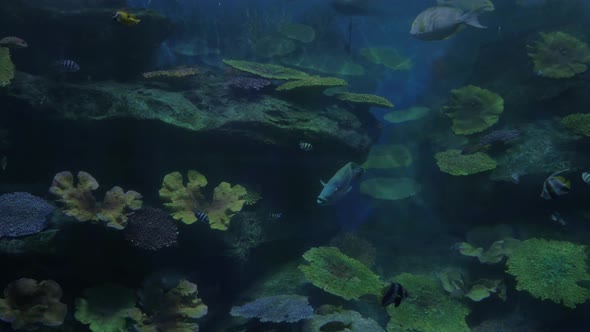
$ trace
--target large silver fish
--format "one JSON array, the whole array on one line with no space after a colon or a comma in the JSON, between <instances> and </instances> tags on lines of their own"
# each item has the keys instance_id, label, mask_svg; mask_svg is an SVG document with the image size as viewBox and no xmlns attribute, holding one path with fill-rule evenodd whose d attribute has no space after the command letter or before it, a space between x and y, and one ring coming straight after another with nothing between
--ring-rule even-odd
<instances>
[{"instance_id":1,"label":"large silver fish","mask_svg":"<svg viewBox=\"0 0 590 332\"><path fill-rule=\"evenodd\" d=\"M352 182L360 177L364 171L357 163L349 162L344 166L325 184L322 180L323 189L316 200L319 205L329 205L334 203L343 198L351 190L352 186L351 187Z\"/></svg>"},{"instance_id":2,"label":"large silver fish","mask_svg":"<svg viewBox=\"0 0 590 332\"><path fill-rule=\"evenodd\" d=\"M410 34L421 40L442 40L450 37L457 33L466 25L481 28L487 28L478 21L478 16L481 11L470 11L464 12L463 10L449 6L438 6L432 7L425 10L418 15L412 24Z\"/></svg>"}]
</instances>

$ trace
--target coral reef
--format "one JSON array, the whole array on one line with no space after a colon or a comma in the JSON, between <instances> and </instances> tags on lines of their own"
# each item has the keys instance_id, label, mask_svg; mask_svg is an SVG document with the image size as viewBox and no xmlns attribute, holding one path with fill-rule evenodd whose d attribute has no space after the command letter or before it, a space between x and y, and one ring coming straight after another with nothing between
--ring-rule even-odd
<instances>
[{"instance_id":1,"label":"coral reef","mask_svg":"<svg viewBox=\"0 0 590 332\"><path fill-rule=\"evenodd\" d=\"M305 324L303 328L303 332L341 331L350 332L385 332L383 328L376 322L372 319L363 317L360 313L350 310L344 310L337 312L324 315L315 315L309 320Z\"/></svg>"},{"instance_id":2,"label":"coral reef","mask_svg":"<svg viewBox=\"0 0 590 332\"><path fill-rule=\"evenodd\" d=\"M400 307L388 306L387 310L391 317L391 319L387 326L387 331L428 332L466 332L471 331L464 320L469 313L469 309L459 301L451 298L439 284L436 279L426 276L403 273L393 278L394 281L403 285L408 291L410 295Z\"/></svg>"},{"instance_id":3,"label":"coral reef","mask_svg":"<svg viewBox=\"0 0 590 332\"><path fill-rule=\"evenodd\" d=\"M412 155L407 146L395 144L393 145L374 145L370 151L366 161L362 165L363 168L368 169L392 169L402 167L407 167L411 165L413 161Z\"/></svg>"},{"instance_id":4,"label":"coral reef","mask_svg":"<svg viewBox=\"0 0 590 332\"><path fill-rule=\"evenodd\" d=\"M418 120L430 114L432 110L428 107L424 107L416 106L417 107L412 107L408 109L401 110L395 111L385 114L384 120L388 122L398 124L396 123L401 123Z\"/></svg>"},{"instance_id":5,"label":"coral reef","mask_svg":"<svg viewBox=\"0 0 590 332\"><path fill-rule=\"evenodd\" d=\"M341 297L347 300L356 299L364 295L371 294L379 295L383 284L379 277L374 273L364 264L343 254L338 248L332 247L318 247L308 250L302 257L310 264L302 264L299 267L307 279L315 286L321 288L327 292Z\"/></svg>"},{"instance_id":6,"label":"coral reef","mask_svg":"<svg viewBox=\"0 0 590 332\"><path fill-rule=\"evenodd\" d=\"M178 239L178 228L175 222L171 220L168 214L160 209L148 207L144 207L133 214L129 217L128 224L124 231L124 235L127 241L131 242L135 246L142 249L155 251L163 248L177 245Z\"/></svg>"},{"instance_id":7,"label":"coral reef","mask_svg":"<svg viewBox=\"0 0 590 332\"><path fill-rule=\"evenodd\" d=\"M343 101L350 102L356 104L361 104L378 107L385 108L392 108L395 106L390 101L385 98L376 95L368 94L362 94L346 92L342 93L336 95L336 98Z\"/></svg>"},{"instance_id":8,"label":"coral reef","mask_svg":"<svg viewBox=\"0 0 590 332\"><path fill-rule=\"evenodd\" d=\"M53 212L54 207L42 199L28 193L20 192L0 195L0 238L5 237L15 237L33 234L40 232L46 226L48 216Z\"/></svg>"},{"instance_id":9,"label":"coral reef","mask_svg":"<svg viewBox=\"0 0 590 332\"><path fill-rule=\"evenodd\" d=\"M449 150L444 152L440 152L435 155L435 158L438 166L441 171L455 176L464 176L492 170L496 168L497 164L490 156L482 152L466 155L461 154L461 150Z\"/></svg>"},{"instance_id":10,"label":"coral reef","mask_svg":"<svg viewBox=\"0 0 590 332\"><path fill-rule=\"evenodd\" d=\"M458 89L453 89L448 104L441 109L451 118L453 123L452 129L455 134L462 135L469 135L483 131L495 124L499 119L500 114L504 111L504 101L500 96L488 90L473 85L469 85Z\"/></svg>"},{"instance_id":11,"label":"coral reef","mask_svg":"<svg viewBox=\"0 0 590 332\"><path fill-rule=\"evenodd\" d=\"M224 59L223 62L227 65L238 70L262 77L264 78L282 80L291 80L304 79L309 77L308 74L294 69L272 64L265 64L253 62L237 60L232 60Z\"/></svg>"},{"instance_id":12,"label":"coral reef","mask_svg":"<svg viewBox=\"0 0 590 332\"><path fill-rule=\"evenodd\" d=\"M266 79L253 77L243 76L237 76L229 79L225 84L228 87L240 90L248 91L253 90L259 91L272 84L271 80Z\"/></svg>"},{"instance_id":13,"label":"coral reef","mask_svg":"<svg viewBox=\"0 0 590 332\"><path fill-rule=\"evenodd\" d=\"M183 183L183 178L180 172L174 172L167 174L164 178L162 186L159 192L161 198L165 201L164 205L172 211L172 217L187 224L191 224L197 221L194 211L201 211L208 216L210 226L212 229L227 230L232 217L241 210L245 202L244 197L247 193L245 188L239 185L232 186L226 182L222 182L214 189L212 201L207 201L201 191L207 184L206 178L200 173L194 170L188 170L188 182L185 187Z\"/></svg>"},{"instance_id":14,"label":"coral reef","mask_svg":"<svg viewBox=\"0 0 590 332\"><path fill-rule=\"evenodd\" d=\"M293 81L287 82L281 85L276 88L277 91L287 91L301 89L323 89L333 87L346 86L349 84L344 80L339 78L329 77L310 76L310 77Z\"/></svg>"},{"instance_id":15,"label":"coral reef","mask_svg":"<svg viewBox=\"0 0 590 332\"><path fill-rule=\"evenodd\" d=\"M198 292L197 285L186 280L182 279L177 282L171 289L165 289L156 284L149 283L145 283L139 294L143 313L137 310L132 312L132 318L135 322L135 328L140 332L167 331L174 332L195 331L199 331L199 327L196 320L206 315L209 309L198 296Z\"/></svg>"},{"instance_id":16,"label":"coral reef","mask_svg":"<svg viewBox=\"0 0 590 332\"><path fill-rule=\"evenodd\" d=\"M587 70L587 64L590 63L590 47L586 44L573 36L561 31L546 33L540 33L541 40L537 41L531 45L527 45L528 54L533 60L535 72L540 76L559 79L572 77Z\"/></svg>"},{"instance_id":17,"label":"coral reef","mask_svg":"<svg viewBox=\"0 0 590 332\"><path fill-rule=\"evenodd\" d=\"M67 306L60 302L62 295L62 289L57 283L51 280L37 281L33 279L25 278L21 278L9 284L4 290L4 299L0 299L0 320L11 323L13 330L34 330L42 326L49 326L54 327L62 324L67 314Z\"/></svg>"},{"instance_id":18,"label":"coral reef","mask_svg":"<svg viewBox=\"0 0 590 332\"><path fill-rule=\"evenodd\" d=\"M338 248L344 254L363 263L370 268L375 264L377 250L371 242L353 232L343 232L329 241L329 246Z\"/></svg>"},{"instance_id":19,"label":"coral reef","mask_svg":"<svg viewBox=\"0 0 590 332\"><path fill-rule=\"evenodd\" d=\"M311 318L314 312L313 308L310 306L306 297L295 295L277 295L273 296L260 298L240 306L234 306L229 313L233 316L238 316L246 318L257 318L262 322L268 322L279 323L283 322L292 323Z\"/></svg>"},{"instance_id":20,"label":"coral reef","mask_svg":"<svg viewBox=\"0 0 590 332\"><path fill-rule=\"evenodd\" d=\"M516 277L517 284L516 289L529 292L534 297L555 302L571 308L590 299L590 290L577 284L590 281L590 276L588 272L586 246L564 241L556 241L532 238L524 241L509 256L507 263L507 273Z\"/></svg>"},{"instance_id":21,"label":"coral reef","mask_svg":"<svg viewBox=\"0 0 590 332\"><path fill-rule=\"evenodd\" d=\"M11 60L10 55L10 50L4 47L0 47L0 87L4 87L9 85L14 77L15 73L15 69L14 65Z\"/></svg>"},{"instance_id":22,"label":"coral reef","mask_svg":"<svg viewBox=\"0 0 590 332\"><path fill-rule=\"evenodd\" d=\"M380 64L392 70L409 70L413 68L413 63L411 59L403 56L396 49L384 47L373 47L369 48L364 48L360 50L360 54L364 57L370 62L377 64Z\"/></svg>"},{"instance_id":23,"label":"coral reef","mask_svg":"<svg viewBox=\"0 0 590 332\"><path fill-rule=\"evenodd\" d=\"M132 315L137 308L135 306L136 301L135 292L122 286L110 284L106 284L87 289L83 293L83 298L76 298L76 308L74 316L81 323L87 325L90 330L94 332L122 332L129 331L128 325L131 321Z\"/></svg>"},{"instance_id":24,"label":"coral reef","mask_svg":"<svg viewBox=\"0 0 590 332\"><path fill-rule=\"evenodd\" d=\"M125 192L119 187L114 187L105 194L104 201L100 205L96 200L91 191L96 190L99 186L98 182L88 173L83 171L78 172L77 176L78 182L74 186L74 177L71 172L65 171L55 175L51 186L49 192L59 197L58 201L64 204L64 213L69 216L73 217L80 221L98 220L107 222L107 226L120 230L126 227L128 215L142 207L142 195L132 190Z\"/></svg>"},{"instance_id":25,"label":"coral reef","mask_svg":"<svg viewBox=\"0 0 590 332\"><path fill-rule=\"evenodd\" d=\"M575 113L577 114L572 114L565 117L560 121L565 127L571 131L576 134L585 136L590 137L590 114L585 114Z\"/></svg>"},{"instance_id":26,"label":"coral reef","mask_svg":"<svg viewBox=\"0 0 590 332\"><path fill-rule=\"evenodd\" d=\"M288 38L304 43L309 43L313 42L316 36L315 30L311 26L303 24L295 23L285 23L280 26L278 30L282 35Z\"/></svg>"},{"instance_id":27,"label":"coral reef","mask_svg":"<svg viewBox=\"0 0 590 332\"><path fill-rule=\"evenodd\" d=\"M417 194L421 191L421 185L411 178L404 177L398 178L381 177L379 178L371 178L362 181L360 185L360 192L376 199L389 200L395 201L411 197Z\"/></svg>"}]
</instances>

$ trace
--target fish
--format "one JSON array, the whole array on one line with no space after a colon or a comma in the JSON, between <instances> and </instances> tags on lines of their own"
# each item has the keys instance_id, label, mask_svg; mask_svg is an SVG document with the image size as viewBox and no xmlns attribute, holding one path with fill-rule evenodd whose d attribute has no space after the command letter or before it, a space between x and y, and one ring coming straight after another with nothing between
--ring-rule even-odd
<instances>
[{"instance_id":1,"label":"fish","mask_svg":"<svg viewBox=\"0 0 590 332\"><path fill-rule=\"evenodd\" d=\"M487 28L478 21L478 16L482 10L464 12L463 10L454 7L446 6L429 7L418 15L413 22L410 31L411 35L418 39L427 41L438 40L443 40L451 37L460 31L466 25L478 28Z\"/></svg>"},{"instance_id":2,"label":"fish","mask_svg":"<svg viewBox=\"0 0 590 332\"><path fill-rule=\"evenodd\" d=\"M80 66L74 61L72 60L66 59L64 60L59 60L55 62L54 61L54 66L58 71L63 72L72 73L77 72L80 70Z\"/></svg>"},{"instance_id":3,"label":"fish","mask_svg":"<svg viewBox=\"0 0 590 332\"><path fill-rule=\"evenodd\" d=\"M7 156L3 155L0 161L0 168L3 170L1 171L5 171L7 167Z\"/></svg>"},{"instance_id":4,"label":"fish","mask_svg":"<svg viewBox=\"0 0 590 332\"><path fill-rule=\"evenodd\" d=\"M583 172L582 175L582 179L586 184L590 184L590 172Z\"/></svg>"},{"instance_id":5,"label":"fish","mask_svg":"<svg viewBox=\"0 0 590 332\"><path fill-rule=\"evenodd\" d=\"M354 162L349 162L344 166L326 183L321 181L323 188L317 199L317 204L322 205L329 205L341 200L352 188L352 182L358 179L364 173L364 169Z\"/></svg>"},{"instance_id":6,"label":"fish","mask_svg":"<svg viewBox=\"0 0 590 332\"><path fill-rule=\"evenodd\" d=\"M325 324L320 327L319 331L324 332L332 332L351 331L352 329L352 325L353 323L351 322L347 324L343 322L339 321L332 321Z\"/></svg>"},{"instance_id":7,"label":"fish","mask_svg":"<svg viewBox=\"0 0 590 332\"><path fill-rule=\"evenodd\" d=\"M197 218L197 221L208 223L209 223L209 219L208 215L204 212L200 210L194 210L195 217Z\"/></svg>"},{"instance_id":8,"label":"fish","mask_svg":"<svg viewBox=\"0 0 590 332\"><path fill-rule=\"evenodd\" d=\"M28 43L24 40L18 37L14 36L10 36L0 39L0 46L11 48L26 48L28 47Z\"/></svg>"},{"instance_id":9,"label":"fish","mask_svg":"<svg viewBox=\"0 0 590 332\"><path fill-rule=\"evenodd\" d=\"M130 26L135 25L141 22L141 20L136 18L136 16L128 12L121 10L119 10L112 15L113 20L126 26Z\"/></svg>"},{"instance_id":10,"label":"fish","mask_svg":"<svg viewBox=\"0 0 590 332\"><path fill-rule=\"evenodd\" d=\"M562 226L566 226L567 224L567 223L564 218L563 218L559 212L555 211L550 214L550 219L555 222L556 222Z\"/></svg>"},{"instance_id":11,"label":"fish","mask_svg":"<svg viewBox=\"0 0 590 332\"><path fill-rule=\"evenodd\" d=\"M387 288L381 300L381 305L385 307L393 303L396 308L401 304L402 300L409 296L407 290L400 284L394 282Z\"/></svg>"},{"instance_id":12,"label":"fish","mask_svg":"<svg viewBox=\"0 0 590 332\"><path fill-rule=\"evenodd\" d=\"M437 0L437 4L443 6L451 6L460 9L464 11L472 11L476 10L487 11L494 11L495 9L494 5L491 1L487 0Z\"/></svg>"},{"instance_id":13,"label":"fish","mask_svg":"<svg viewBox=\"0 0 590 332\"><path fill-rule=\"evenodd\" d=\"M571 182L565 178L558 175L569 170L570 169L564 169L566 170L559 171L552 174L544 181L542 190L540 196L542 198L549 200L565 195L569 193L571 189Z\"/></svg>"},{"instance_id":14,"label":"fish","mask_svg":"<svg viewBox=\"0 0 590 332\"><path fill-rule=\"evenodd\" d=\"M313 145L311 143L305 142L303 142L303 141L299 143L299 147L304 151L308 152L312 150L313 150Z\"/></svg>"},{"instance_id":15,"label":"fish","mask_svg":"<svg viewBox=\"0 0 590 332\"><path fill-rule=\"evenodd\" d=\"M270 212L268 215L268 219L271 220L278 220L283 218L284 214L281 212Z\"/></svg>"}]
</instances>

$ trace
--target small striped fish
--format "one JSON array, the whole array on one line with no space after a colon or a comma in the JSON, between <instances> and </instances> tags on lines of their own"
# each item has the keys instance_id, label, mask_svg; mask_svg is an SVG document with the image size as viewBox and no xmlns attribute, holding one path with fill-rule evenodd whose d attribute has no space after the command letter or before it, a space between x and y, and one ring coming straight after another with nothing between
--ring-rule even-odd
<instances>
[{"instance_id":1,"label":"small striped fish","mask_svg":"<svg viewBox=\"0 0 590 332\"><path fill-rule=\"evenodd\" d=\"M55 62L54 65L58 70L62 72L66 72L70 73L77 72L80 70L80 66L74 61L72 60L66 59L64 60L60 60Z\"/></svg>"},{"instance_id":2,"label":"small striped fish","mask_svg":"<svg viewBox=\"0 0 590 332\"><path fill-rule=\"evenodd\" d=\"M194 211L195 217L196 217L198 221L203 222L209 223L209 218L207 214L202 211L198 210L196 210Z\"/></svg>"},{"instance_id":3,"label":"small striped fish","mask_svg":"<svg viewBox=\"0 0 590 332\"><path fill-rule=\"evenodd\" d=\"M584 172L582 173L582 177L583 181L587 184L590 184L590 172Z\"/></svg>"},{"instance_id":4,"label":"small striped fish","mask_svg":"<svg viewBox=\"0 0 590 332\"><path fill-rule=\"evenodd\" d=\"M305 142L300 142L299 145L300 148L304 151L308 152L312 150L313 149L313 145L311 143Z\"/></svg>"},{"instance_id":5,"label":"small striped fish","mask_svg":"<svg viewBox=\"0 0 590 332\"><path fill-rule=\"evenodd\" d=\"M565 178L558 175L569 170L570 169L559 171L552 174L545 180L543 186L542 191L540 196L547 200L558 198L557 197L565 195L569 193L571 189L571 182Z\"/></svg>"}]
</instances>

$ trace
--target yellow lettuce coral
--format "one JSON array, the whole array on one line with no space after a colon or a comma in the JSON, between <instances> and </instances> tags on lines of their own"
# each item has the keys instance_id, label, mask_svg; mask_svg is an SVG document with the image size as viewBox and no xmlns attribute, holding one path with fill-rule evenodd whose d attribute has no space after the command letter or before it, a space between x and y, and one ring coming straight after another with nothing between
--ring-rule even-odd
<instances>
[{"instance_id":1,"label":"yellow lettuce coral","mask_svg":"<svg viewBox=\"0 0 590 332\"><path fill-rule=\"evenodd\" d=\"M587 70L587 64L590 63L590 48L587 44L568 34L560 31L546 33L540 33L541 40L527 46L529 52L528 55L532 58L534 65L534 70L538 75L551 78L567 78L572 77Z\"/></svg>"},{"instance_id":2,"label":"yellow lettuce coral","mask_svg":"<svg viewBox=\"0 0 590 332\"><path fill-rule=\"evenodd\" d=\"M461 154L461 150L447 150L449 151L440 152L435 155L435 158L438 166L441 171L455 176L461 176L470 175L495 169L497 164L490 156L482 152L466 155Z\"/></svg>"},{"instance_id":3,"label":"yellow lettuce coral","mask_svg":"<svg viewBox=\"0 0 590 332\"><path fill-rule=\"evenodd\" d=\"M473 85L469 85L461 88L452 90L450 99L447 105L443 107L443 111L452 119L453 124L452 129L455 134L462 135L469 135L483 131L495 124L499 119L499 115L504 111L504 102L501 96L490 91Z\"/></svg>"},{"instance_id":4,"label":"yellow lettuce coral","mask_svg":"<svg viewBox=\"0 0 590 332\"><path fill-rule=\"evenodd\" d=\"M140 209L142 205L142 195L135 191L130 191L126 192L120 187L116 186L107 192L103 202L97 214L98 219L107 222L107 226L117 229L124 229L128 219L125 210L128 209L135 211Z\"/></svg>"},{"instance_id":5,"label":"yellow lettuce coral","mask_svg":"<svg viewBox=\"0 0 590 332\"><path fill-rule=\"evenodd\" d=\"M4 87L10 84L11 80L14 78L15 72L15 67L11 60L10 54L10 50L4 47L0 47L0 87Z\"/></svg>"},{"instance_id":6,"label":"yellow lettuce coral","mask_svg":"<svg viewBox=\"0 0 590 332\"><path fill-rule=\"evenodd\" d=\"M239 185L232 186L226 182L222 182L215 188L212 201L208 202L200 190L207 185L207 179L200 173L194 170L189 170L188 175L188 182L186 186L183 183L183 178L180 172L173 172L165 176L163 182L162 187L159 192L161 198L165 201L164 205L172 211L172 217L187 224L191 224L197 221L195 214L197 210L204 213L208 216L210 227L214 229L223 230L227 230L232 217L241 210L245 202L245 197L247 193L246 189Z\"/></svg>"},{"instance_id":7,"label":"yellow lettuce coral","mask_svg":"<svg viewBox=\"0 0 590 332\"><path fill-rule=\"evenodd\" d=\"M345 92L336 95L336 98L344 101L351 102L357 104L365 104L371 106L386 108L392 108L395 106L390 101L383 97L375 95L369 94L363 94L355 93Z\"/></svg>"}]
</instances>

